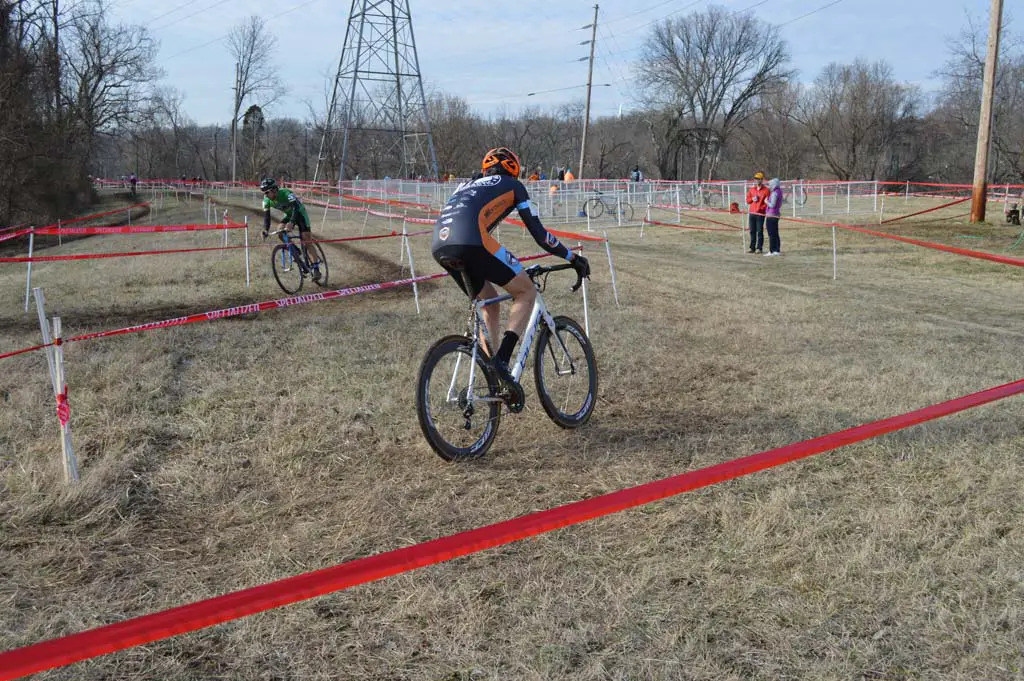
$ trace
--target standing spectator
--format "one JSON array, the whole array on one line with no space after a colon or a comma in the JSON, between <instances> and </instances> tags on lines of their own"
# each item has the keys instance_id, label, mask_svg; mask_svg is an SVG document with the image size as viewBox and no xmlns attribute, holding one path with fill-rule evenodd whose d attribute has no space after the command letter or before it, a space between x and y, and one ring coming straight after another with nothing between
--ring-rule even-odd
<instances>
[{"instance_id":1,"label":"standing spectator","mask_svg":"<svg viewBox=\"0 0 1024 681\"><path fill-rule=\"evenodd\" d=\"M564 181L568 182L576 179L570 168L566 167L564 175Z\"/></svg>"},{"instance_id":2,"label":"standing spectator","mask_svg":"<svg viewBox=\"0 0 1024 681\"><path fill-rule=\"evenodd\" d=\"M563 181L567 178L565 177L566 173L565 169L560 167L558 170L558 174L557 176L559 181Z\"/></svg>"},{"instance_id":3,"label":"standing spectator","mask_svg":"<svg viewBox=\"0 0 1024 681\"><path fill-rule=\"evenodd\" d=\"M134 172L129 175L130 193L131 197L136 197L136 190L138 178Z\"/></svg>"},{"instance_id":4,"label":"standing spectator","mask_svg":"<svg viewBox=\"0 0 1024 681\"><path fill-rule=\"evenodd\" d=\"M783 191L778 178L772 178L769 182L769 195L766 203L765 216L765 223L769 241L769 252L763 255L767 256L781 256L781 243L779 233L779 224L782 204L784 200Z\"/></svg>"},{"instance_id":5,"label":"standing spectator","mask_svg":"<svg viewBox=\"0 0 1024 681\"><path fill-rule=\"evenodd\" d=\"M541 179L538 170L534 170L528 178L529 181L538 181Z\"/></svg>"},{"instance_id":6,"label":"standing spectator","mask_svg":"<svg viewBox=\"0 0 1024 681\"><path fill-rule=\"evenodd\" d=\"M755 184L747 191L746 202L748 206L748 222L750 237L749 253L763 253L763 241L766 203L770 193L768 188L763 183L764 173L759 171L754 174Z\"/></svg>"},{"instance_id":7,"label":"standing spectator","mask_svg":"<svg viewBox=\"0 0 1024 681\"><path fill-rule=\"evenodd\" d=\"M643 181L643 175L640 169L638 163L633 170L631 174L631 181L635 182L639 182Z\"/></svg>"}]
</instances>

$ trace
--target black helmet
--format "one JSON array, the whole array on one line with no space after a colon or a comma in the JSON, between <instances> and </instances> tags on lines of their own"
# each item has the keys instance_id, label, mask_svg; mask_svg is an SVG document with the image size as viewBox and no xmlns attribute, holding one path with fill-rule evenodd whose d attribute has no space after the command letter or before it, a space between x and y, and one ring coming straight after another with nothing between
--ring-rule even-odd
<instances>
[{"instance_id":1,"label":"black helmet","mask_svg":"<svg viewBox=\"0 0 1024 681\"><path fill-rule=\"evenodd\" d=\"M260 184L260 188L261 192L265 192L275 190L277 189L277 185L275 180L270 177L266 177L268 178L263 178Z\"/></svg>"}]
</instances>

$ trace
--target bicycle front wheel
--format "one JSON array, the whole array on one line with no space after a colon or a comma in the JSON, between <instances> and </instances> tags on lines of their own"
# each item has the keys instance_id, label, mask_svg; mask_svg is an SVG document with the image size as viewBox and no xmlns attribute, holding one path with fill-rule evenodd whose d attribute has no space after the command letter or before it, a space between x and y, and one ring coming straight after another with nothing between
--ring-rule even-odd
<instances>
[{"instance_id":1,"label":"bicycle front wheel","mask_svg":"<svg viewBox=\"0 0 1024 681\"><path fill-rule=\"evenodd\" d=\"M590 198L584 205L584 209L585 215L592 219L597 219L603 214L605 207L603 202L597 198Z\"/></svg>"},{"instance_id":2,"label":"bicycle front wheel","mask_svg":"<svg viewBox=\"0 0 1024 681\"><path fill-rule=\"evenodd\" d=\"M723 202L723 197L721 192L715 191L709 191L705 196L705 205L714 209L722 208Z\"/></svg>"},{"instance_id":3,"label":"bicycle front wheel","mask_svg":"<svg viewBox=\"0 0 1024 681\"><path fill-rule=\"evenodd\" d=\"M286 293L292 295L298 293L302 287L303 277L300 263L296 260L292 245L279 244L272 250L272 268L274 276L281 289Z\"/></svg>"},{"instance_id":4,"label":"bicycle front wheel","mask_svg":"<svg viewBox=\"0 0 1024 681\"><path fill-rule=\"evenodd\" d=\"M320 278L316 282L321 288L328 287L329 273L328 263L324 252L320 244L315 242L305 247L306 251L307 262L310 262L310 267L312 270L312 263L310 259L310 254L315 253L319 259L319 264Z\"/></svg>"},{"instance_id":5,"label":"bicycle front wheel","mask_svg":"<svg viewBox=\"0 0 1024 681\"><path fill-rule=\"evenodd\" d=\"M445 461L457 461L478 458L486 453L496 436L501 414L502 399L497 395L498 383L482 355L478 353L475 364L472 358L473 343L464 336L447 336L436 343L427 351L420 368L417 382L416 407L420 427L432 449Z\"/></svg>"},{"instance_id":6,"label":"bicycle front wheel","mask_svg":"<svg viewBox=\"0 0 1024 681\"><path fill-rule=\"evenodd\" d=\"M554 317L556 333L552 334L549 328L544 325L538 338L534 366L534 376L539 399L546 413L559 426L569 429L584 425L589 419L595 406L598 388L598 370L592 346L584 331L577 322L567 316Z\"/></svg>"}]
</instances>

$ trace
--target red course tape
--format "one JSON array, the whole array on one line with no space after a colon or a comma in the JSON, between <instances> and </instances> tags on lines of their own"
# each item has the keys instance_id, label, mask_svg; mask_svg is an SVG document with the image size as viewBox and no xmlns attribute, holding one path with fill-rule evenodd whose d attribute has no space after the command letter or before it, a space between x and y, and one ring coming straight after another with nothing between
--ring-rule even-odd
<instances>
[{"instance_id":1,"label":"red course tape","mask_svg":"<svg viewBox=\"0 0 1024 681\"><path fill-rule=\"evenodd\" d=\"M330 593L527 538L815 455L1024 392L1024 379L897 416L645 484L471 530L178 607L0 653L0 681L4 681L126 649Z\"/></svg>"}]
</instances>

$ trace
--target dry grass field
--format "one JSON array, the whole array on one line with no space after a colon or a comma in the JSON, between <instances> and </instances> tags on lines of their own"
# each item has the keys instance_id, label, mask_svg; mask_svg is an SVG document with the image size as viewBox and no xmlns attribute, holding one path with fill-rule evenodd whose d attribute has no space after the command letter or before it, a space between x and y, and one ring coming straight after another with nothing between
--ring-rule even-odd
<instances>
[{"instance_id":1,"label":"dry grass field","mask_svg":"<svg viewBox=\"0 0 1024 681\"><path fill-rule=\"evenodd\" d=\"M414 383L422 352L438 337L463 330L466 302L452 281L423 284L419 316L410 290L401 289L66 346L72 425L83 481L73 489L62 483L57 425L42 353L0 361L0 651L94 627L680 473L904 412L1024 377L1024 273L1019 269L840 230L838 281L832 278L831 229L783 223L780 258L746 255L739 233L629 228L609 231L622 305L615 306L603 247L586 246L595 272L589 294L591 334L601 372L601 396L590 425L569 433L548 422L528 377L526 411L505 419L489 455L472 463L446 464L428 449L414 415ZM39 675L40 679L218 679L411 681L669 679L1024 679L1024 404L1016 397L809 459L480 554ZM69 336L280 297L265 249L255 252L253 287L246 289L240 251L37 264L32 275ZM327 245L332 288L399 278L398 239ZM1004 254L1018 233L1002 225L972 228L935 214L884 231ZM22 313L25 265L0 268L0 352L40 342L36 315ZM217 246L222 236L217 232L89 237L38 254ZM553 275L545 298L553 311L582 319L582 299ZM169 199L159 222L201 222L201 203L174 206ZM417 274L436 272L426 236L412 240ZM359 234L362 218L338 224L333 216L317 233L327 238ZM519 256L538 250L518 229L504 227L501 239ZM387 221L371 218L366 233L379 233Z\"/></svg>"}]
</instances>

